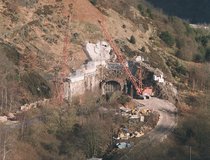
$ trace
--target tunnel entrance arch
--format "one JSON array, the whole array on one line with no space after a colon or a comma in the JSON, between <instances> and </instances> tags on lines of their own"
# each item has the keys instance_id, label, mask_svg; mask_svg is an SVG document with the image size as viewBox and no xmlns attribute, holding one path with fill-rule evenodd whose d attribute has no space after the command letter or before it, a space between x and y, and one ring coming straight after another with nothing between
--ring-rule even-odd
<instances>
[{"instance_id":1,"label":"tunnel entrance arch","mask_svg":"<svg viewBox=\"0 0 210 160\"><path fill-rule=\"evenodd\" d=\"M122 86L121 85L118 81L114 80L111 80L103 82L101 86L102 90L102 94L104 95L112 93L117 91L121 91L122 90Z\"/></svg>"}]
</instances>

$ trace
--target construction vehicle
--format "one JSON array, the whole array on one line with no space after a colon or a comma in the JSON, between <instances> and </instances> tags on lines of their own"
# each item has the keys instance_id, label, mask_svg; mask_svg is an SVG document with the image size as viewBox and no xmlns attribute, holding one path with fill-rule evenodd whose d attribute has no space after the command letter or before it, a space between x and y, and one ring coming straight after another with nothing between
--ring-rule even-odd
<instances>
[{"instance_id":1,"label":"construction vehicle","mask_svg":"<svg viewBox=\"0 0 210 160\"><path fill-rule=\"evenodd\" d=\"M100 20L98 20L99 23L105 37L115 53L118 60L120 64L121 64L124 71L126 75L129 79L133 86L136 92L136 98L142 99L149 98L150 95L149 94L145 95L144 94L143 95L144 91L142 88L142 78L141 69L139 66L138 71L138 78L134 77L129 68L128 63L126 59L123 55L120 50L116 45L111 36L107 30L105 24Z\"/></svg>"}]
</instances>

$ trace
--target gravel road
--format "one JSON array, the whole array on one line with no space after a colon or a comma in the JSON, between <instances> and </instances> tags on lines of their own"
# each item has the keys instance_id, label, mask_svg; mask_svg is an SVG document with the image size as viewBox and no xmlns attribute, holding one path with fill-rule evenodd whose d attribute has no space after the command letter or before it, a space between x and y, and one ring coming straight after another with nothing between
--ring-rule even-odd
<instances>
[{"instance_id":1,"label":"gravel road","mask_svg":"<svg viewBox=\"0 0 210 160\"><path fill-rule=\"evenodd\" d=\"M170 103L169 101L163 100L156 98L153 97L147 100L136 100L137 103L140 103L145 105L146 106L142 108L147 108L157 112L160 114L159 120L155 128L146 135L145 134L145 138L146 136L152 141L156 140L157 141L163 141L172 130L176 127L177 119L177 109L174 104Z\"/></svg>"},{"instance_id":2,"label":"gravel road","mask_svg":"<svg viewBox=\"0 0 210 160\"><path fill-rule=\"evenodd\" d=\"M140 138L139 137L139 142L135 144L132 148L126 151L124 151L124 153L122 157L118 157L119 160L130 159L128 160L132 159L133 160L138 159L139 155L152 146L162 142L166 139L169 134L173 131L177 124L177 109L174 104L170 103L169 101L156 98L152 97L152 98L145 100L134 100L137 104L141 104L145 105L142 109L146 108L158 112L160 116L159 115L159 120L157 123L156 127L146 134Z\"/></svg>"}]
</instances>

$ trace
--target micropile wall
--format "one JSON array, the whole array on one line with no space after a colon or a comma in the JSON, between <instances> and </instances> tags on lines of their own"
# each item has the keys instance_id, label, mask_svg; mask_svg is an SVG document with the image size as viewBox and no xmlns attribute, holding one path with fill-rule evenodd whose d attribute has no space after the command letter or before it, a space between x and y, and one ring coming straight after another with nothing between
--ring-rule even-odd
<instances>
[{"instance_id":1,"label":"micropile wall","mask_svg":"<svg viewBox=\"0 0 210 160\"><path fill-rule=\"evenodd\" d=\"M67 81L64 84L65 99L70 100L75 96L81 95L88 91L94 91L95 89L99 89L101 79L99 75L100 75L99 67L106 67L107 65L106 61L110 59L110 54L111 49L110 45L106 42L102 41L95 44L87 42L89 43L86 44L85 51L86 53L89 58L89 62L88 63L83 65L77 70L73 73L72 73L67 77Z\"/></svg>"}]
</instances>

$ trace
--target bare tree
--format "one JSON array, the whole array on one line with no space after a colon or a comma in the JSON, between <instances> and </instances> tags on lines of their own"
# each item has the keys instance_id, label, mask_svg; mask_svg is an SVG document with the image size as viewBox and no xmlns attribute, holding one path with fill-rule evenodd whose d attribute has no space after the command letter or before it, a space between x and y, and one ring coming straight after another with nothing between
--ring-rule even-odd
<instances>
[{"instance_id":1,"label":"bare tree","mask_svg":"<svg viewBox=\"0 0 210 160\"><path fill-rule=\"evenodd\" d=\"M0 135L0 159L2 160L6 160L9 154L12 150L12 140L8 131L5 127L1 127L0 130L1 128Z\"/></svg>"}]
</instances>

